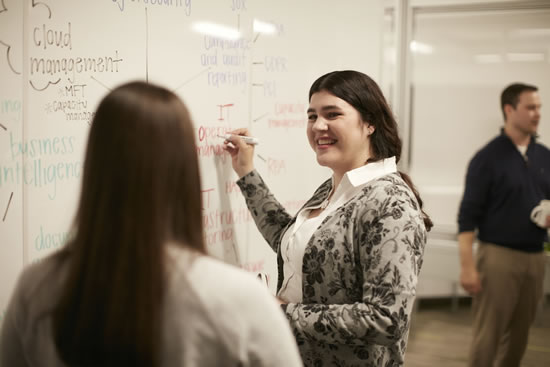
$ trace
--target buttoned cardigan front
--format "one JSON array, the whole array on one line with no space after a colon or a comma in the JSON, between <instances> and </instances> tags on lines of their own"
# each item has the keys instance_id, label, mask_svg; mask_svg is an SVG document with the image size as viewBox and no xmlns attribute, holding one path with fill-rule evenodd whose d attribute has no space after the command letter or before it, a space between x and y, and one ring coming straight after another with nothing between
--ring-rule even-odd
<instances>
[{"instance_id":1,"label":"buttoned cardigan front","mask_svg":"<svg viewBox=\"0 0 550 367\"><path fill-rule=\"evenodd\" d=\"M359 193L323 220L308 242L304 255L302 268L303 276L303 302L287 304L285 311L298 344L305 366L319 366L341 365L346 366L403 366L410 322L410 316L416 292L416 286L427 236L422 213L413 193L397 172L370 181ZM258 228L268 243L278 255L278 290L281 286L283 277L280 245L283 234L295 220L274 197L258 173L254 170L237 181ZM317 189L312 197L304 206L314 206L323 202L331 191L332 180L327 180Z\"/></svg>"}]
</instances>

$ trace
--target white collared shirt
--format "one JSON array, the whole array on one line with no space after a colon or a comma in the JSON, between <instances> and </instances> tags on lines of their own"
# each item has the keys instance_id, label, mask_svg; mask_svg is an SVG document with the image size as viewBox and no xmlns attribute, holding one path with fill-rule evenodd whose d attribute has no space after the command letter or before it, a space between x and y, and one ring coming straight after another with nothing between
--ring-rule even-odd
<instances>
[{"instance_id":1,"label":"white collared shirt","mask_svg":"<svg viewBox=\"0 0 550 367\"><path fill-rule=\"evenodd\" d=\"M283 236L281 243L281 251L283 262L284 280L277 296L290 303L298 303L302 301L302 270L303 258L306 246L314 232L318 229L323 220L359 193L369 181L397 171L395 156L380 161L368 164L347 172L343 177L338 187L331 197L330 193L324 202L317 205L304 207L297 215L296 220L288 229ZM311 210L320 208L327 207L316 217L308 219ZM334 178L332 178L332 187L334 187Z\"/></svg>"}]
</instances>

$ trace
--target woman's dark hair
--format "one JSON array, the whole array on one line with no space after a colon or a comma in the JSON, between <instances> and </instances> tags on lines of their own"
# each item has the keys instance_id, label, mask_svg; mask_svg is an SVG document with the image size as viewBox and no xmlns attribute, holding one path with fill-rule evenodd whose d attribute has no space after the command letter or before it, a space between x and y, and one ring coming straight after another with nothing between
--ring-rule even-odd
<instances>
[{"instance_id":1,"label":"woman's dark hair","mask_svg":"<svg viewBox=\"0 0 550 367\"><path fill-rule=\"evenodd\" d=\"M371 156L367 162L375 162L395 155L397 163L400 159L402 147L397 124L392 112L377 83L367 75L357 71L347 70L343 71L335 71L324 75L317 79L312 85L309 92L309 100L316 92L326 91L350 104L359 112L363 121L373 126L375 130L370 136L370 144ZM413 192L421 208L425 225L429 232L433 224L430 218L422 209L423 203L418 192L409 176L402 172L398 172Z\"/></svg>"},{"instance_id":2,"label":"woman's dark hair","mask_svg":"<svg viewBox=\"0 0 550 367\"><path fill-rule=\"evenodd\" d=\"M187 108L175 94L163 88L142 82L133 82L119 87L108 94L99 105L90 130L83 172L82 189L74 225L74 236L61 255L69 262L63 290L53 316L54 341L61 359L69 366L153 366L159 364L164 288L166 277L165 257L167 243L190 248L204 254L201 208L200 180L193 125Z\"/></svg>"}]
</instances>

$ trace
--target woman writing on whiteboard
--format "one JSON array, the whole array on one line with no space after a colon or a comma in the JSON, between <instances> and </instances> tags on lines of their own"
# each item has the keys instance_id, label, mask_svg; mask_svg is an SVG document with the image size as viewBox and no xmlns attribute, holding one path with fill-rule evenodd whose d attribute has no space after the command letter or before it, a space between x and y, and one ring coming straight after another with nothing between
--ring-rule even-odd
<instances>
[{"instance_id":1,"label":"woman writing on whiteboard","mask_svg":"<svg viewBox=\"0 0 550 367\"><path fill-rule=\"evenodd\" d=\"M253 165L253 146L244 143L237 135L249 135L246 129L235 130L224 146L232 157L232 165L239 177L238 184L260 232L277 253L279 275L277 293L295 336L305 365L310 366L399 366L403 364L416 286L428 230L433 225L422 209L422 203L408 176L397 171L396 165L401 153L401 143L396 122L377 84L367 75L352 70L327 73L312 84L309 94L307 137L319 164L332 169L332 177L321 185L294 217L290 216L270 192Z\"/></svg>"},{"instance_id":2,"label":"woman writing on whiteboard","mask_svg":"<svg viewBox=\"0 0 550 367\"><path fill-rule=\"evenodd\" d=\"M99 105L90 131L83 173L82 190L74 227L74 235L63 250L26 269L20 278L3 321L0 355L1 366L302 366L294 338L277 303L261 283L250 275L206 256L203 242L200 181L193 126L187 109L177 96L163 88L140 82L135 82L117 88L107 95Z\"/></svg>"}]
</instances>

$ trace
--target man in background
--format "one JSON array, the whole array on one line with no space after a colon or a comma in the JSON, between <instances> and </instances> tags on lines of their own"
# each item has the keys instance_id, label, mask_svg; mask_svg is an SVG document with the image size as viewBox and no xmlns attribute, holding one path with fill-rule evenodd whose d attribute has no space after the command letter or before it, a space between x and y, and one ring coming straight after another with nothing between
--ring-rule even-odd
<instances>
[{"instance_id":1,"label":"man in background","mask_svg":"<svg viewBox=\"0 0 550 367\"><path fill-rule=\"evenodd\" d=\"M458 215L461 270L461 284L466 291L473 296L473 337L470 353L470 366L491 367L495 361L497 366L519 366L527 345L529 329L534 320L538 304L542 296L545 260L543 246L550 223L550 215L544 214L546 218L540 227L530 219L531 212L544 199L550 199L550 150L535 140L540 119L541 103L537 87L523 84L513 84L504 89L501 95L501 106L505 124L501 133L475 154L468 167L464 194ZM475 263L472 249L476 230L479 243Z\"/></svg>"}]
</instances>

